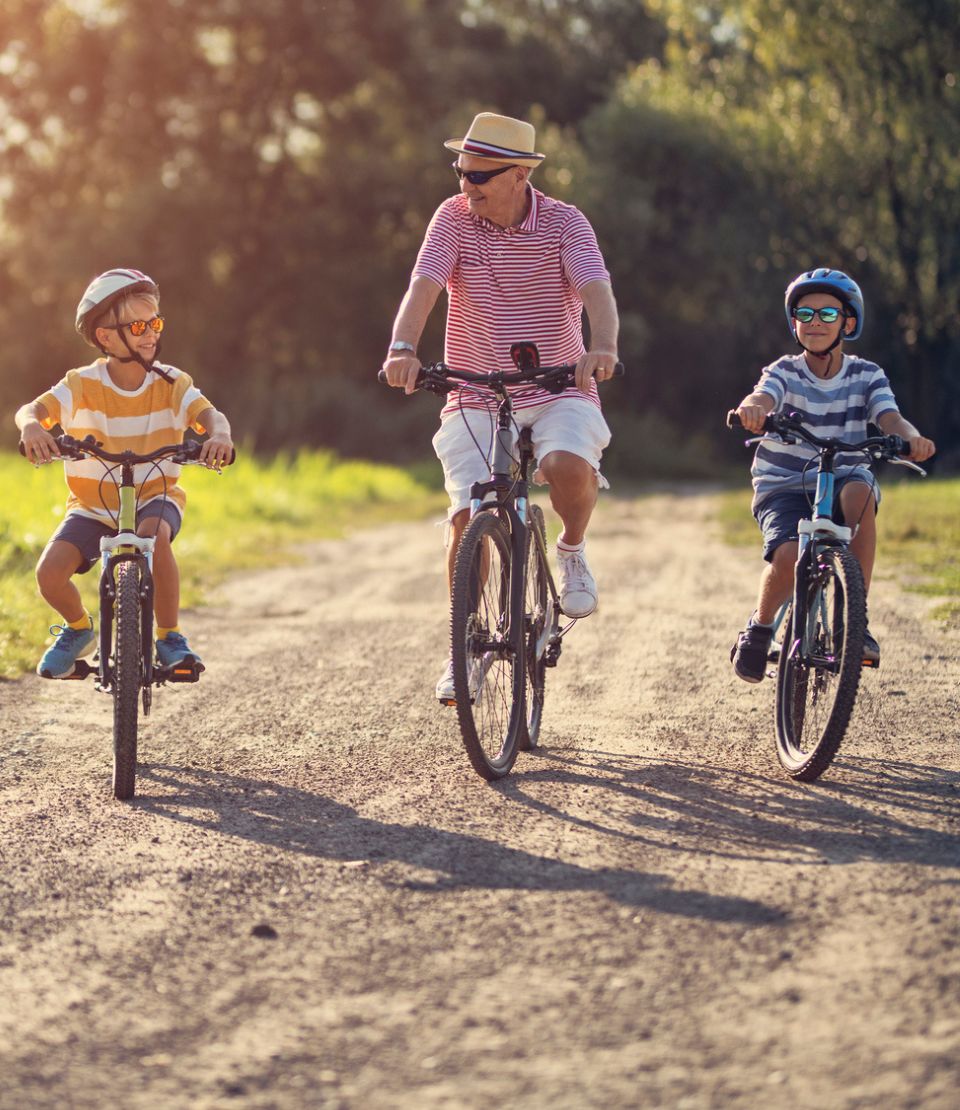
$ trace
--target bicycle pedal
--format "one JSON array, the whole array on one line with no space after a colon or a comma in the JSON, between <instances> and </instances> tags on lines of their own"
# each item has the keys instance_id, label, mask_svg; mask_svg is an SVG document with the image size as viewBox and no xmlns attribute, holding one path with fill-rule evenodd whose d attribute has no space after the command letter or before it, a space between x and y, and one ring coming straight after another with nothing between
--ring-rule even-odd
<instances>
[{"instance_id":1,"label":"bicycle pedal","mask_svg":"<svg viewBox=\"0 0 960 1110\"><path fill-rule=\"evenodd\" d=\"M862 661L862 667L867 668L878 669L880 665L880 660L864 659Z\"/></svg>"}]
</instances>

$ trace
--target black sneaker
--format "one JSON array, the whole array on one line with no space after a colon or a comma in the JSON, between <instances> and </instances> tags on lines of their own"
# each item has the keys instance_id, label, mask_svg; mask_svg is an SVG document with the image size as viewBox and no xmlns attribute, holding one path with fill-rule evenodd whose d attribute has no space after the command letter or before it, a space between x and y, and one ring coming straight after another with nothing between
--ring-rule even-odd
<instances>
[{"instance_id":1,"label":"black sneaker","mask_svg":"<svg viewBox=\"0 0 960 1110\"><path fill-rule=\"evenodd\" d=\"M878 667L880 660L880 648L878 643L867 627L865 633L863 651L863 663Z\"/></svg>"},{"instance_id":2,"label":"black sneaker","mask_svg":"<svg viewBox=\"0 0 960 1110\"><path fill-rule=\"evenodd\" d=\"M731 658L735 672L739 678L749 683L759 683L765 677L771 643L773 638L773 629L763 627L750 623L738 636L737 644L731 651Z\"/></svg>"}]
</instances>

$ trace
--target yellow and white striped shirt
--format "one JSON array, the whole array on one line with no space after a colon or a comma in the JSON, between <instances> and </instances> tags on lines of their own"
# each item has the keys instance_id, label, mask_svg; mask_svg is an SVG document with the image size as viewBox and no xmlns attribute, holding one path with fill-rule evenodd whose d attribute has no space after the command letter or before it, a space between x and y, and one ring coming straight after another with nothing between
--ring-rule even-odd
<instances>
[{"instance_id":1,"label":"yellow and white striped shirt","mask_svg":"<svg viewBox=\"0 0 960 1110\"><path fill-rule=\"evenodd\" d=\"M86 367L70 370L58 384L37 399L50 414L43 424L48 430L58 423L64 432L80 440L90 433L108 452L119 453L128 450L143 454L169 444L182 442L186 428L204 431L196 422L199 415L211 406L185 373L164 364L163 368L173 380L171 384L155 374L148 374L139 389L129 391L118 388L111 379L104 358ZM65 479L69 490L66 513L77 513L114 524L119 506L119 466L108 474L100 460L90 457L80 461L64 460ZM164 460L156 464L136 464L134 472L139 507L165 496L183 512L187 495L177 484L180 466Z\"/></svg>"}]
</instances>

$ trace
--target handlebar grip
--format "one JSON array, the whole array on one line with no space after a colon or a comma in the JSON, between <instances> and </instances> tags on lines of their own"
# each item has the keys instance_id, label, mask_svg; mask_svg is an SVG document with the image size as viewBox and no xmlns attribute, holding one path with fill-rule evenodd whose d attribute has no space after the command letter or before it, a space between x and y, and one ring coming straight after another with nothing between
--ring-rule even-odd
<instances>
[{"instance_id":1,"label":"handlebar grip","mask_svg":"<svg viewBox=\"0 0 960 1110\"><path fill-rule=\"evenodd\" d=\"M625 365L621 362L616 362L613 372L613 377L623 377L625 374Z\"/></svg>"},{"instance_id":2,"label":"handlebar grip","mask_svg":"<svg viewBox=\"0 0 960 1110\"><path fill-rule=\"evenodd\" d=\"M733 428L742 427L742 421L737 411L735 410L731 410L727 413L726 424L728 428Z\"/></svg>"},{"instance_id":3,"label":"handlebar grip","mask_svg":"<svg viewBox=\"0 0 960 1110\"><path fill-rule=\"evenodd\" d=\"M418 371L418 372L415 384L415 388L420 388L422 385L426 377L426 371L422 364ZM381 384L389 384L385 370L381 368L378 372L378 379Z\"/></svg>"}]
</instances>

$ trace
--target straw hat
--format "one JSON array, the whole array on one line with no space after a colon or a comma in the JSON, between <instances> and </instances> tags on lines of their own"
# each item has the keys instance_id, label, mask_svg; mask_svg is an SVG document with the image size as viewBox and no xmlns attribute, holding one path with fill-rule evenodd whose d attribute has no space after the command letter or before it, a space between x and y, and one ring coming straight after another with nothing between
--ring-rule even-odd
<instances>
[{"instance_id":1,"label":"straw hat","mask_svg":"<svg viewBox=\"0 0 960 1110\"><path fill-rule=\"evenodd\" d=\"M484 112L475 117L466 135L462 140L454 139L444 142L446 147L461 154L507 162L522 166L535 167L545 158L544 154L534 152L535 130L531 124L510 117Z\"/></svg>"}]
</instances>

